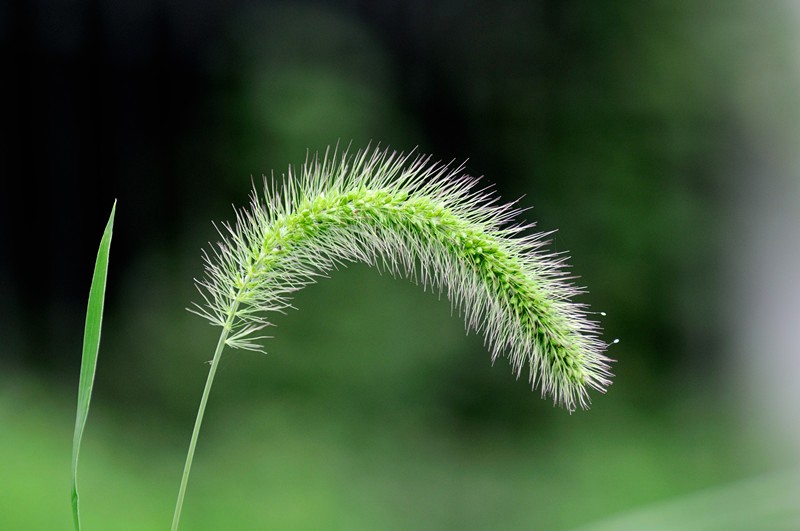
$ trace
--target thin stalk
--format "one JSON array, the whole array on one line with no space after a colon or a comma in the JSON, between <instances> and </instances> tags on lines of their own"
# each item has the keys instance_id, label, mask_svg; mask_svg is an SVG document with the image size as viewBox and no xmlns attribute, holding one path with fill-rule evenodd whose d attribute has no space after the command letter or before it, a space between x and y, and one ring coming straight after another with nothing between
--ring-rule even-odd
<instances>
[{"instance_id":1,"label":"thin stalk","mask_svg":"<svg viewBox=\"0 0 800 531\"><path fill-rule=\"evenodd\" d=\"M215 375L226 341L230 331L230 320L222 329L215 351L199 407L187 455L179 492L174 513L171 530L177 531L179 523L191 468L201 425Z\"/></svg>"}]
</instances>

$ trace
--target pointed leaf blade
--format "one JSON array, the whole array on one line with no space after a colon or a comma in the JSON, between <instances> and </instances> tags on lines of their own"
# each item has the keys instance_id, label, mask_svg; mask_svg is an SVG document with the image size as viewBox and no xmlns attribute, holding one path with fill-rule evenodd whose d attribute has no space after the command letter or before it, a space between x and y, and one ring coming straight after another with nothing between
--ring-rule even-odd
<instances>
[{"instance_id":1,"label":"pointed leaf blade","mask_svg":"<svg viewBox=\"0 0 800 531\"><path fill-rule=\"evenodd\" d=\"M106 227L100 243L88 299L79 383L76 420L73 442L72 465L72 490L71 497L74 523L76 531L80 531L79 501L77 485L77 469L80 447L89 409L98 355L102 323L109 255L116 205L115 201Z\"/></svg>"}]
</instances>

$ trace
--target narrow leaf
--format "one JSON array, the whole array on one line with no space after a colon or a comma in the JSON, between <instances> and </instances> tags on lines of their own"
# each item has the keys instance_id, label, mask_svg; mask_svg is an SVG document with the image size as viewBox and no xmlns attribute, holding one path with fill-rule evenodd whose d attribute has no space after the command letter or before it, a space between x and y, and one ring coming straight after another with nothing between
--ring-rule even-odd
<instances>
[{"instance_id":1,"label":"narrow leaf","mask_svg":"<svg viewBox=\"0 0 800 531\"><path fill-rule=\"evenodd\" d=\"M73 443L72 464L72 491L71 496L75 530L80 531L79 501L77 485L77 469L80 447L89 409L100 341L109 255L116 205L115 201L99 247L89 295L86 316L78 394L77 411Z\"/></svg>"}]
</instances>

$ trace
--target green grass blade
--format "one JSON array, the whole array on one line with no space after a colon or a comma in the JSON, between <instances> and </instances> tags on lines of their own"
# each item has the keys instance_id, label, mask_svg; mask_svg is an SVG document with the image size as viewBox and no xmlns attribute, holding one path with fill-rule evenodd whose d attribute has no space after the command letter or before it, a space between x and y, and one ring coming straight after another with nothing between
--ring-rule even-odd
<instances>
[{"instance_id":1,"label":"green grass blade","mask_svg":"<svg viewBox=\"0 0 800 531\"><path fill-rule=\"evenodd\" d=\"M116 205L115 201L106 227L99 248L92 280L87 308L78 394L77 411L73 443L72 464L72 491L71 496L74 521L76 531L80 531L79 501L77 485L77 467L81 442L90 404L99 347L102 323L108 265L109 255Z\"/></svg>"}]
</instances>

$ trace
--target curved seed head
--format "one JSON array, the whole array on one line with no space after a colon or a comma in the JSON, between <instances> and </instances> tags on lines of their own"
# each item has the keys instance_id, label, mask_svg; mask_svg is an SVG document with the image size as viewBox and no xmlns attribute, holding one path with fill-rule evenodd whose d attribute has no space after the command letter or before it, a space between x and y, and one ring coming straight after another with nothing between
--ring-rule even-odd
<instances>
[{"instance_id":1,"label":"curved seed head","mask_svg":"<svg viewBox=\"0 0 800 531\"><path fill-rule=\"evenodd\" d=\"M607 345L599 339L599 327L582 304L572 301L582 291L567 280L563 256L543 250L545 234L530 232L533 225L516 221L521 210L513 204L502 204L494 194L478 186L478 179L462 174L463 168L435 162L429 157L377 149L360 151L353 155L330 153L308 160L298 172L292 169L280 180L265 180L263 193L253 192L250 207L236 211L236 222L218 227L222 240L204 255L206 277L196 282L205 302L191 309L216 325L229 328L228 346L260 351L258 332L270 324L269 313L290 307L290 295L341 263L361 261L440 289L464 316L467 328L482 332L493 359L505 354L518 378L525 369L533 386L571 410L589 405L588 388L603 392L610 383L609 360L604 354Z\"/></svg>"}]
</instances>

